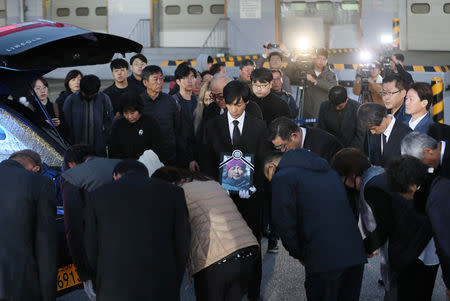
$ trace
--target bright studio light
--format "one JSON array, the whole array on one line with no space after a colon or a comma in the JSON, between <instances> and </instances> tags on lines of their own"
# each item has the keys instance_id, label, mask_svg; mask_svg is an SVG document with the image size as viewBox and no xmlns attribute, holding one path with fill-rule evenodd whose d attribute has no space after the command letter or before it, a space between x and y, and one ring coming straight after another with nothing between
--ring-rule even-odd
<instances>
[{"instance_id":1,"label":"bright studio light","mask_svg":"<svg viewBox=\"0 0 450 301\"><path fill-rule=\"evenodd\" d=\"M297 47L302 50L305 50L310 48L311 46L310 47L310 42L308 38L304 37L303 37L299 39L297 43Z\"/></svg>"},{"instance_id":2,"label":"bright studio light","mask_svg":"<svg viewBox=\"0 0 450 301\"><path fill-rule=\"evenodd\" d=\"M362 62L369 62L372 58L373 56L371 52L367 50L363 50L362 52L361 50L360 56L360 60L361 58Z\"/></svg>"},{"instance_id":3,"label":"bright studio light","mask_svg":"<svg viewBox=\"0 0 450 301\"><path fill-rule=\"evenodd\" d=\"M382 44L389 44L393 42L393 39L392 34L383 34L380 39Z\"/></svg>"}]
</instances>

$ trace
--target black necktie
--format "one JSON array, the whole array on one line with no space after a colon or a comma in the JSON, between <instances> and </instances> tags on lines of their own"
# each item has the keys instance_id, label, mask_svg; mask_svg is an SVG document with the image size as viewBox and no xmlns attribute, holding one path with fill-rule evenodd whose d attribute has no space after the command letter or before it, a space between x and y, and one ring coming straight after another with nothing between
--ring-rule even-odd
<instances>
[{"instance_id":1,"label":"black necktie","mask_svg":"<svg viewBox=\"0 0 450 301\"><path fill-rule=\"evenodd\" d=\"M234 126L233 133L233 141L232 141L234 146L236 146L239 140L241 134L239 129L238 126L239 122L238 120L234 120L233 122Z\"/></svg>"},{"instance_id":2,"label":"black necktie","mask_svg":"<svg viewBox=\"0 0 450 301\"><path fill-rule=\"evenodd\" d=\"M384 134L382 134L382 146L383 146L382 150L382 154L384 154L387 141L386 143L386 135Z\"/></svg>"}]
</instances>

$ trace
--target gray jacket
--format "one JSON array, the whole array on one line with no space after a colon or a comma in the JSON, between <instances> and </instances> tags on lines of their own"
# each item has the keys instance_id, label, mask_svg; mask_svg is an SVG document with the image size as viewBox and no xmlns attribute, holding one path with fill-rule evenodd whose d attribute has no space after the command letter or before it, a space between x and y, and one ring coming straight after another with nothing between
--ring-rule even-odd
<instances>
[{"instance_id":1,"label":"gray jacket","mask_svg":"<svg viewBox=\"0 0 450 301\"><path fill-rule=\"evenodd\" d=\"M310 84L306 87L303 111L303 118L318 118L319 113L321 104L328 99L328 92L332 87L337 85L337 78L335 74L327 65L322 72L317 77L313 69L307 72L317 79L317 84L314 85L308 82Z\"/></svg>"}]
</instances>

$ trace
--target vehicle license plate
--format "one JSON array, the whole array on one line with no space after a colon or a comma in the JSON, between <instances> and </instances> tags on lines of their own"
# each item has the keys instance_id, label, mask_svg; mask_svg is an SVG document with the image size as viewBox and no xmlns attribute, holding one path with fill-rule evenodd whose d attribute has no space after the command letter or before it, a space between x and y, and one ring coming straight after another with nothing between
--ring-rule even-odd
<instances>
[{"instance_id":1,"label":"vehicle license plate","mask_svg":"<svg viewBox=\"0 0 450 301\"><path fill-rule=\"evenodd\" d=\"M81 283L81 281L76 271L74 264L69 265L58 269L57 280L57 291L60 291L71 287L77 285Z\"/></svg>"}]
</instances>

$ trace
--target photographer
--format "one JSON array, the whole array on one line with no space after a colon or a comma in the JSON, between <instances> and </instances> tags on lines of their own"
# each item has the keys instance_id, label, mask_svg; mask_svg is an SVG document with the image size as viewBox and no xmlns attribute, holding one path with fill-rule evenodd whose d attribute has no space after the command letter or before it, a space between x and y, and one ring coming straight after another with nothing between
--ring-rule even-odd
<instances>
[{"instance_id":1,"label":"photographer","mask_svg":"<svg viewBox=\"0 0 450 301\"><path fill-rule=\"evenodd\" d=\"M382 89L382 80L380 66L378 62L376 62L369 64L365 65L363 68L359 67L356 72L356 76L353 87L353 94L357 95L361 95L363 91L363 84L368 86L366 87L370 93L371 102L378 103L384 105L384 103L380 93ZM366 99L362 99L361 103L369 102Z\"/></svg>"},{"instance_id":2,"label":"photographer","mask_svg":"<svg viewBox=\"0 0 450 301\"><path fill-rule=\"evenodd\" d=\"M399 75L402 79L406 86L405 85L406 88L410 86L410 84L414 83L414 81L410 73L406 72L404 68L404 62L405 58L403 54L397 53L393 55L392 55L390 59L390 68L392 73L395 73Z\"/></svg>"},{"instance_id":3,"label":"photographer","mask_svg":"<svg viewBox=\"0 0 450 301\"><path fill-rule=\"evenodd\" d=\"M263 67L265 61L268 60L270 69L277 69L283 71L283 79L282 77L283 84L282 89L288 93L292 93L290 79L285 73L284 70L286 68L282 68L282 62L283 58L290 58L290 53L287 49L284 44L271 44L270 42L266 42L263 46L265 50L263 54L258 59L256 62L256 68L259 68ZM278 49L271 52L269 50L274 48Z\"/></svg>"},{"instance_id":4,"label":"photographer","mask_svg":"<svg viewBox=\"0 0 450 301\"><path fill-rule=\"evenodd\" d=\"M312 56L313 60L312 69L307 71L306 78L307 82L304 101L303 118L318 118L321 103L327 100L329 91L332 87L337 85L337 78L335 73L329 68L327 58L328 60L328 50L321 48L316 50L315 54Z\"/></svg>"}]
</instances>

